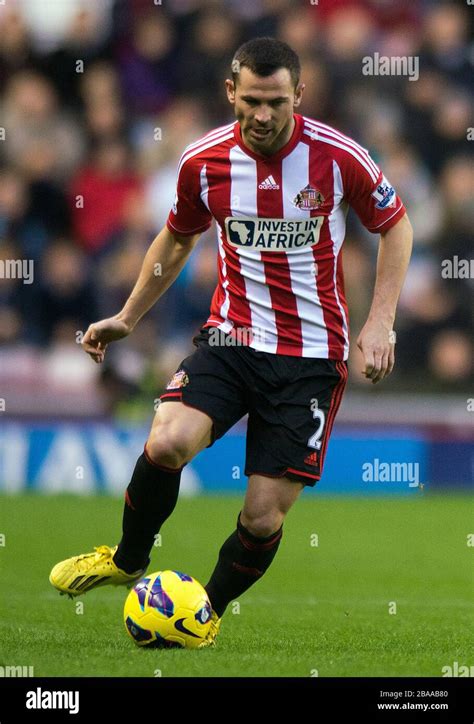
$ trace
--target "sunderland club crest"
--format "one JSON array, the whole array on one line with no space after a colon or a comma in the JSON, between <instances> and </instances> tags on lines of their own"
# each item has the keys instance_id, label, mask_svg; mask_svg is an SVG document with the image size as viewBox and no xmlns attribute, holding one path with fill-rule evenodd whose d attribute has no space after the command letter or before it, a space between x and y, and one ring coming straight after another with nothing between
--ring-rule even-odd
<instances>
[{"instance_id":1,"label":"sunderland club crest","mask_svg":"<svg viewBox=\"0 0 474 724\"><path fill-rule=\"evenodd\" d=\"M166 388L167 390L178 389L185 386L189 383L189 377L183 369L179 369L174 375L168 384Z\"/></svg>"},{"instance_id":2,"label":"sunderland club crest","mask_svg":"<svg viewBox=\"0 0 474 724\"><path fill-rule=\"evenodd\" d=\"M300 190L293 200L293 203L297 208L305 210L312 210L320 208L325 199L321 192L314 188L309 184Z\"/></svg>"}]
</instances>

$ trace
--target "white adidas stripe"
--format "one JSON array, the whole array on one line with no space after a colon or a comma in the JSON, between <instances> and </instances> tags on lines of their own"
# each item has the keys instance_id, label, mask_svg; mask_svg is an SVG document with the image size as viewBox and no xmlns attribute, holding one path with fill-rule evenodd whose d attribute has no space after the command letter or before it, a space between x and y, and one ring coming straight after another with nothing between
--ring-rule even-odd
<instances>
[{"instance_id":1,"label":"white adidas stripe","mask_svg":"<svg viewBox=\"0 0 474 724\"><path fill-rule=\"evenodd\" d=\"M234 134L232 129L232 132L223 135L215 138L188 153L183 154L180 163L178 167L177 175L179 178L179 174L184 163L189 159L193 157L202 151L212 147L222 142L233 138Z\"/></svg>"},{"instance_id":2,"label":"white adidas stripe","mask_svg":"<svg viewBox=\"0 0 474 724\"><path fill-rule=\"evenodd\" d=\"M321 129L334 134L345 140L353 145L363 152L368 153L368 150L352 138L348 136L342 132L320 121L315 120L304 116L305 123L317 129Z\"/></svg>"},{"instance_id":3,"label":"white adidas stripe","mask_svg":"<svg viewBox=\"0 0 474 724\"><path fill-rule=\"evenodd\" d=\"M371 175L375 178L375 182L380 175L380 171L376 165L373 161L368 153L364 153L359 150L361 148L346 141L340 138L334 134L328 133L324 131L323 134L320 132L318 132L318 139L327 138L331 138L340 142L353 149L360 161L368 166L371 170Z\"/></svg>"},{"instance_id":4,"label":"white adidas stripe","mask_svg":"<svg viewBox=\"0 0 474 724\"><path fill-rule=\"evenodd\" d=\"M368 153L360 145L345 140L344 135L327 132L321 129L317 129L306 125L305 133L313 138L316 136L317 140L329 142L331 140L335 141L333 145L350 150L351 154L355 158L362 164L369 174L371 178L375 183L380 175L380 170Z\"/></svg>"},{"instance_id":5,"label":"white adidas stripe","mask_svg":"<svg viewBox=\"0 0 474 724\"><path fill-rule=\"evenodd\" d=\"M353 148L334 139L330 138L326 138L318 134L318 140L324 143L335 146L347 151L349 153L363 166L369 175L375 185L379 174L376 175L365 161L360 158ZM313 137L313 132L306 130L303 134Z\"/></svg>"},{"instance_id":6,"label":"white adidas stripe","mask_svg":"<svg viewBox=\"0 0 474 724\"><path fill-rule=\"evenodd\" d=\"M351 148L353 152L352 155L359 160L362 165L367 169L372 179L376 182L380 174L380 170L371 158L367 150L343 134L340 133L323 124L315 125L311 123L305 123L305 134L312 136L316 132L317 139L323 141L331 138L345 145L340 145L337 143L332 144L344 148Z\"/></svg>"},{"instance_id":7,"label":"white adidas stripe","mask_svg":"<svg viewBox=\"0 0 474 724\"><path fill-rule=\"evenodd\" d=\"M323 132L329 135L332 135L338 138L352 146L364 156L367 156L375 168L376 165L371 158L368 149L362 146L352 138L328 125L318 121L305 117L303 117L307 126L313 128L317 131L321 130Z\"/></svg>"},{"instance_id":8,"label":"white adidas stripe","mask_svg":"<svg viewBox=\"0 0 474 724\"><path fill-rule=\"evenodd\" d=\"M315 124L307 123L304 128L311 130L315 133L317 138L320 138L322 134L326 137L331 137L341 141L354 149L367 164L372 168L373 172L379 174L380 171L367 150L351 139L343 134L323 124L316 126Z\"/></svg>"},{"instance_id":9,"label":"white adidas stripe","mask_svg":"<svg viewBox=\"0 0 474 724\"><path fill-rule=\"evenodd\" d=\"M203 136L196 141L188 145L184 150L183 155L192 149L204 143L233 129L237 121L236 121L231 124L214 129Z\"/></svg>"},{"instance_id":10,"label":"white adidas stripe","mask_svg":"<svg viewBox=\"0 0 474 724\"><path fill-rule=\"evenodd\" d=\"M234 127L237 121L233 123L214 129L196 141L190 144L188 144L181 155L180 160L178 166L178 174L182 164L184 157L189 153L195 149L214 139L218 139L234 130Z\"/></svg>"}]
</instances>

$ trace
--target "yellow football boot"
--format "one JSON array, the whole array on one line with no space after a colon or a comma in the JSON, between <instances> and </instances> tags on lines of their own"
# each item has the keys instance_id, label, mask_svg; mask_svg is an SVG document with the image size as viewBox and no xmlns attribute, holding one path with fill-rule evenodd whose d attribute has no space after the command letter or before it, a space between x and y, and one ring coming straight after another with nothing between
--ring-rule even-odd
<instances>
[{"instance_id":1,"label":"yellow football boot","mask_svg":"<svg viewBox=\"0 0 474 724\"><path fill-rule=\"evenodd\" d=\"M221 624L222 618L219 618L215 612L216 611L212 611L211 617L211 621L209 630L204 640L200 643L198 648L212 647L216 646L216 638L219 632Z\"/></svg>"},{"instance_id":2,"label":"yellow football boot","mask_svg":"<svg viewBox=\"0 0 474 724\"><path fill-rule=\"evenodd\" d=\"M55 565L49 576L50 583L62 594L68 594L71 598L82 594L96 587L103 585L131 585L142 577L146 569L141 569L129 575L114 564L113 558L118 546L112 547L102 545L94 548L94 552L69 558Z\"/></svg>"}]
</instances>

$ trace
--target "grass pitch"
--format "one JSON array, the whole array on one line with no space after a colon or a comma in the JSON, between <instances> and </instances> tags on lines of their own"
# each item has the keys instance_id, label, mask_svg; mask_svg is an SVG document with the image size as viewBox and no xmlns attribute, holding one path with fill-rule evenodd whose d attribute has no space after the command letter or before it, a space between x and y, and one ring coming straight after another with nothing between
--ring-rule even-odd
<instances>
[{"instance_id":1,"label":"grass pitch","mask_svg":"<svg viewBox=\"0 0 474 724\"><path fill-rule=\"evenodd\" d=\"M122 500L107 497L43 496L38 495L0 496L0 532L6 537L0 551L0 666L34 666L34 676L97 676L166 677L247 676L306 677L441 676L443 666L469 665L468 631L472 621L472 549L467 542L472 529L472 499L464 497L440 497L422 493L408 499L389 498L377 499L327 498L303 494L286 519L283 538L277 557L263 578L226 611L215 650L139 650L127 636L122 621L122 610L127 591L119 588L100 588L74 600L59 596L48 582L49 571L58 560L90 550L101 543L115 544L120 536ZM213 568L220 545L233 529L242 498L201 496L181 499L173 515L162 529L162 546L154 549L150 572L171 567L189 573L205 584Z\"/></svg>"}]
</instances>

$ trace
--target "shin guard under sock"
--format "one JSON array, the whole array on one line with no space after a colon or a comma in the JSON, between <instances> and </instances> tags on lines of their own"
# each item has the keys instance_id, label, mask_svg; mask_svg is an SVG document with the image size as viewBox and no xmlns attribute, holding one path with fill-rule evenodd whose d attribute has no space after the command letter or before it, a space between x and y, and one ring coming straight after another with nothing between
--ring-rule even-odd
<instances>
[{"instance_id":1,"label":"shin guard under sock","mask_svg":"<svg viewBox=\"0 0 474 724\"><path fill-rule=\"evenodd\" d=\"M129 485L126 491L122 526L123 534L117 550L114 556L114 561L117 566L128 573L132 573L147 566L149 562L149 555L156 536L162 525L174 510L178 497L182 468L176 469L171 469L157 465L148 456L145 448L144 452L138 459Z\"/></svg>"},{"instance_id":2,"label":"shin guard under sock","mask_svg":"<svg viewBox=\"0 0 474 724\"><path fill-rule=\"evenodd\" d=\"M241 523L239 513L236 529L221 547L217 564L208 583L205 587L211 602L213 610L221 617L227 605L254 584L263 575L270 565L277 552L282 535L282 527L268 537L258 537L251 534Z\"/></svg>"}]
</instances>

